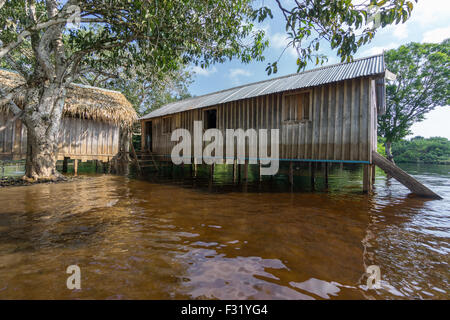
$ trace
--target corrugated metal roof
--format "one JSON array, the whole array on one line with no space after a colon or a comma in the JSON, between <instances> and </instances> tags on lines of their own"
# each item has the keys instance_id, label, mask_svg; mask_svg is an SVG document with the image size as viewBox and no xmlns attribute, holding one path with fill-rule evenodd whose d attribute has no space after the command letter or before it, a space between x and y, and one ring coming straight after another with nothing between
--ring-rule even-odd
<instances>
[{"instance_id":1,"label":"corrugated metal roof","mask_svg":"<svg viewBox=\"0 0 450 320\"><path fill-rule=\"evenodd\" d=\"M275 93L304 88L312 87L344 80L367 76L382 74L385 72L384 55L379 55L358 59L348 63L344 63L321 67L303 72L249 84L201 96L186 99L168 104L142 117L141 119L147 119L199 108L217 105L223 103Z\"/></svg>"}]
</instances>

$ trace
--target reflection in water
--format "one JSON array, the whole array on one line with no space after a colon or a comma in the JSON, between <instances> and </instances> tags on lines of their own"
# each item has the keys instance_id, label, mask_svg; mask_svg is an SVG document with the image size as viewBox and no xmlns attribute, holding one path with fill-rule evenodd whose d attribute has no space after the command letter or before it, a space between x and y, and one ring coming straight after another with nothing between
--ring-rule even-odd
<instances>
[{"instance_id":1,"label":"reflection in water","mask_svg":"<svg viewBox=\"0 0 450 320\"><path fill-rule=\"evenodd\" d=\"M449 277L450 193L448 166L438 168L406 168L444 197L443 201L428 201L410 196L405 188L392 180L388 189L385 176L378 175L375 192L372 196L361 195L360 170L339 169L331 175L327 193L321 192L325 186L323 179L317 177L317 192L311 194L308 177L298 168L295 189L292 193L283 176L245 185L232 185L225 168L219 168L212 184L206 179L159 178L153 182L113 176L93 176L65 184L46 184L29 187L0 188L0 298L18 298L179 299L184 298L215 299L317 299L448 298ZM368 265L379 264L382 274L382 289L367 290L364 272ZM66 287L66 267L72 264L81 266L82 290L69 291Z\"/></svg>"}]
</instances>

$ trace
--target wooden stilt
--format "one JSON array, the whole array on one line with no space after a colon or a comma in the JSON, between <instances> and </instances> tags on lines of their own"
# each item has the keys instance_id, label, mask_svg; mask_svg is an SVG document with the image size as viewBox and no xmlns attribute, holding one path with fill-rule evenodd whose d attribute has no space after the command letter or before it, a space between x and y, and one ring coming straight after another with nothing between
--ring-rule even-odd
<instances>
[{"instance_id":1,"label":"wooden stilt","mask_svg":"<svg viewBox=\"0 0 450 320\"><path fill-rule=\"evenodd\" d=\"M78 168L78 159L75 159L74 162L74 176L77 176Z\"/></svg>"},{"instance_id":2,"label":"wooden stilt","mask_svg":"<svg viewBox=\"0 0 450 320\"><path fill-rule=\"evenodd\" d=\"M241 170L242 165L240 164L237 165L238 177L238 181L240 184L241 180L241 174L242 168Z\"/></svg>"},{"instance_id":3,"label":"wooden stilt","mask_svg":"<svg viewBox=\"0 0 450 320\"><path fill-rule=\"evenodd\" d=\"M310 163L310 172L311 190L314 191L315 189L315 163L311 162Z\"/></svg>"},{"instance_id":4,"label":"wooden stilt","mask_svg":"<svg viewBox=\"0 0 450 320\"><path fill-rule=\"evenodd\" d=\"M215 165L214 163L210 165L210 180L213 181L214 177L214 169Z\"/></svg>"},{"instance_id":5,"label":"wooden stilt","mask_svg":"<svg viewBox=\"0 0 450 320\"><path fill-rule=\"evenodd\" d=\"M293 178L293 161L290 161L289 166L289 183L292 187L294 183Z\"/></svg>"},{"instance_id":6,"label":"wooden stilt","mask_svg":"<svg viewBox=\"0 0 450 320\"><path fill-rule=\"evenodd\" d=\"M369 164L364 164L363 167L363 192L366 193L371 192L371 177L372 169Z\"/></svg>"},{"instance_id":7,"label":"wooden stilt","mask_svg":"<svg viewBox=\"0 0 450 320\"><path fill-rule=\"evenodd\" d=\"M68 169L68 162L69 158L68 157L64 157L63 161L62 172L63 173L67 173Z\"/></svg>"},{"instance_id":8,"label":"wooden stilt","mask_svg":"<svg viewBox=\"0 0 450 320\"><path fill-rule=\"evenodd\" d=\"M244 180L247 181L248 181L248 168L249 164L248 160L245 161L244 170Z\"/></svg>"},{"instance_id":9,"label":"wooden stilt","mask_svg":"<svg viewBox=\"0 0 450 320\"><path fill-rule=\"evenodd\" d=\"M236 160L234 160L233 163L233 182L236 182L237 173L236 170L237 169L236 166L237 168Z\"/></svg>"},{"instance_id":10,"label":"wooden stilt","mask_svg":"<svg viewBox=\"0 0 450 320\"><path fill-rule=\"evenodd\" d=\"M376 166L372 164L371 166L372 170L372 186L375 182L376 174Z\"/></svg>"}]
</instances>

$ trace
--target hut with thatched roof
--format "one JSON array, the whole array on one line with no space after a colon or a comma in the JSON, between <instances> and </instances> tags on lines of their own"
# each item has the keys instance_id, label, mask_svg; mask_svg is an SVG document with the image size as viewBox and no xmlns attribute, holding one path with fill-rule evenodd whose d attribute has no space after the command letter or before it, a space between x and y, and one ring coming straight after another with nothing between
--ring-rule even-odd
<instances>
[{"instance_id":1,"label":"hut with thatched roof","mask_svg":"<svg viewBox=\"0 0 450 320\"><path fill-rule=\"evenodd\" d=\"M137 115L133 107L123 94L119 92L76 84L72 84L67 90L67 95L64 106L62 123L59 138L59 148L57 159L61 160L69 158L84 161L92 160L109 161L119 153L121 143L120 138L122 129L129 129L137 119ZM0 160L17 160L26 158L27 144L27 130L20 120L12 122L13 116L6 105L0 105ZM19 74L9 71L0 69L0 86L8 91L25 82ZM23 104L23 97L17 96L15 101L20 108Z\"/></svg>"}]
</instances>

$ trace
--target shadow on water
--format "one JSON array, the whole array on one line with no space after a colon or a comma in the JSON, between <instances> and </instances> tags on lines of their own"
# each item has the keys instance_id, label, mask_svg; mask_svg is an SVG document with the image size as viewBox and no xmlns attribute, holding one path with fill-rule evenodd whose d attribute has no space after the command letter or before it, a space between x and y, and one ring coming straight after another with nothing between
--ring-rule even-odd
<instances>
[{"instance_id":1,"label":"shadow on water","mask_svg":"<svg viewBox=\"0 0 450 320\"><path fill-rule=\"evenodd\" d=\"M450 227L450 190L448 172L421 169L415 174L445 197L443 201L427 201L411 196L404 187L378 173L373 195L362 195L361 170L357 167L331 167L328 186L319 169L316 175L316 191L312 193L307 167L297 166L293 191L287 182L287 168L283 166L279 175L273 178L265 177L260 183L257 168L251 168L249 183L233 183L231 168L217 165L213 182L206 167L199 170L197 179L191 178L189 167L173 170L139 179L92 174L74 182L26 187L2 188L0 192L0 298L49 298L176 299L180 298L257 299L448 298L448 262ZM82 290L70 292L66 287L66 266L79 264L82 274ZM366 289L365 268L373 263L380 266L383 280L381 290Z\"/></svg>"}]
</instances>

